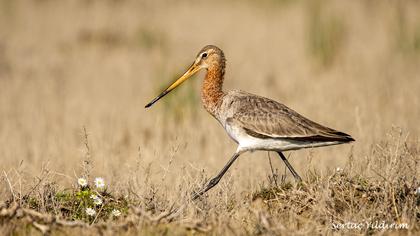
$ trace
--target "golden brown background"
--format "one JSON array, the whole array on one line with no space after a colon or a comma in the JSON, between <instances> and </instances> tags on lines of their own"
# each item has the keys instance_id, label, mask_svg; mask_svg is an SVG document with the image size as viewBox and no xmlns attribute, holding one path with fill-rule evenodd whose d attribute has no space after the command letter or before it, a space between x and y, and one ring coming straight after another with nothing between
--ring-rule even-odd
<instances>
[{"instance_id":1,"label":"golden brown background","mask_svg":"<svg viewBox=\"0 0 420 236\"><path fill-rule=\"evenodd\" d=\"M150 109L144 109L144 105L186 69L201 48L208 44L215 44L224 50L227 60L225 90L238 89L272 98L289 106L310 119L352 135L357 141L349 145L291 152L291 162L304 178L309 168L323 172L343 166L352 154L356 161L369 158L372 147L395 129L402 130L408 141L418 142L420 129L420 1L271 1L131 1L127 0L87 1L51 1L45 0L19 1L1 0L0 5L0 164L12 180L21 177L28 182L46 168L56 181L66 186L72 185L83 170L82 165L87 154L83 128L87 130L93 176L103 176L113 191L135 185L132 179L140 179L137 187L141 189L145 171L150 171L149 181L175 196L179 190L178 185L203 174L210 178L221 168L237 147L220 126L202 107L199 94L203 71ZM265 182L269 169L267 151L244 154L221 183L222 189L229 182L233 182L229 189L237 192L257 188ZM286 174L282 161L273 158L275 168Z\"/></svg>"}]
</instances>

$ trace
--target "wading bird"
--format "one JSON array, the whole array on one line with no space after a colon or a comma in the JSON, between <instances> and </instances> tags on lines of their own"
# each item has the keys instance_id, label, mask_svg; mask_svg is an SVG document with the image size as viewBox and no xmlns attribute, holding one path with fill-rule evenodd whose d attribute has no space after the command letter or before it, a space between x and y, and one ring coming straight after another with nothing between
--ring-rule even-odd
<instances>
[{"instance_id":1,"label":"wading bird","mask_svg":"<svg viewBox=\"0 0 420 236\"><path fill-rule=\"evenodd\" d=\"M238 90L226 92L222 90L226 65L223 51L216 46L208 45L199 52L194 62L185 73L158 96L144 107L149 108L156 102L203 68L207 71L202 87L201 97L204 108L221 124L228 134L238 145L237 150L219 173L204 186L199 192L194 194L192 198L194 200L205 193L216 185L234 162L243 152L257 150L276 151L297 181L301 181L301 178L281 152L285 151L341 144L350 142L355 140L349 135L321 125L306 118L284 105L273 100Z\"/></svg>"}]
</instances>

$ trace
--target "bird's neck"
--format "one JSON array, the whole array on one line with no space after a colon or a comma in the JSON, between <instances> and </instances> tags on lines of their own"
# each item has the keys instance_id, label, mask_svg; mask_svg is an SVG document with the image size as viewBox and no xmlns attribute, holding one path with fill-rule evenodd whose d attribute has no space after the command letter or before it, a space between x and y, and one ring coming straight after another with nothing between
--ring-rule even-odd
<instances>
[{"instance_id":1,"label":"bird's neck","mask_svg":"<svg viewBox=\"0 0 420 236\"><path fill-rule=\"evenodd\" d=\"M222 90L225 70L224 69L224 64L222 61L221 65L218 64L210 66L207 71L207 73L203 82L202 90L201 92L201 96L204 108L211 114L215 116L217 112L217 108L221 105L224 94Z\"/></svg>"}]
</instances>

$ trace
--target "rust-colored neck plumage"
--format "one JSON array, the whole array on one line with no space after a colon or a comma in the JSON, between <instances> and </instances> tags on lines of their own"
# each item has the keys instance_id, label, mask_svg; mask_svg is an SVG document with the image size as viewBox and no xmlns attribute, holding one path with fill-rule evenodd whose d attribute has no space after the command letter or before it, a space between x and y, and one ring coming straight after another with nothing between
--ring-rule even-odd
<instances>
[{"instance_id":1,"label":"rust-colored neck plumage","mask_svg":"<svg viewBox=\"0 0 420 236\"><path fill-rule=\"evenodd\" d=\"M214 116L217 114L217 110L221 105L224 94L222 90L223 83L225 70L225 61L222 56L221 60L209 66L207 70L207 73L204 80L201 93L201 96L204 108L211 114Z\"/></svg>"}]
</instances>

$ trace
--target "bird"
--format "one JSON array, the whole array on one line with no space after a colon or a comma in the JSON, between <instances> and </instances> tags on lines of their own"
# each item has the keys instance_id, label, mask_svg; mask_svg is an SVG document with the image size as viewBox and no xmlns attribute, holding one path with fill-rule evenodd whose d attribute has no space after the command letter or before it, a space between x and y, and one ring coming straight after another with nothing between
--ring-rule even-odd
<instances>
[{"instance_id":1,"label":"bird","mask_svg":"<svg viewBox=\"0 0 420 236\"><path fill-rule=\"evenodd\" d=\"M297 182L301 183L302 179L289 162L282 152L307 148L311 148L349 143L355 141L350 135L319 124L305 117L283 104L268 98L239 90L224 91L223 86L226 64L224 53L219 47L212 45L207 45L200 50L192 64L186 72L144 107L149 108L159 100L201 70L206 70L206 74L202 83L201 98L204 108L220 123L227 133L238 145L236 150L230 159L214 178L207 182L200 191L194 193L191 199L195 200L217 185L224 175L241 154L250 151L275 151L287 167Z\"/></svg>"}]
</instances>

